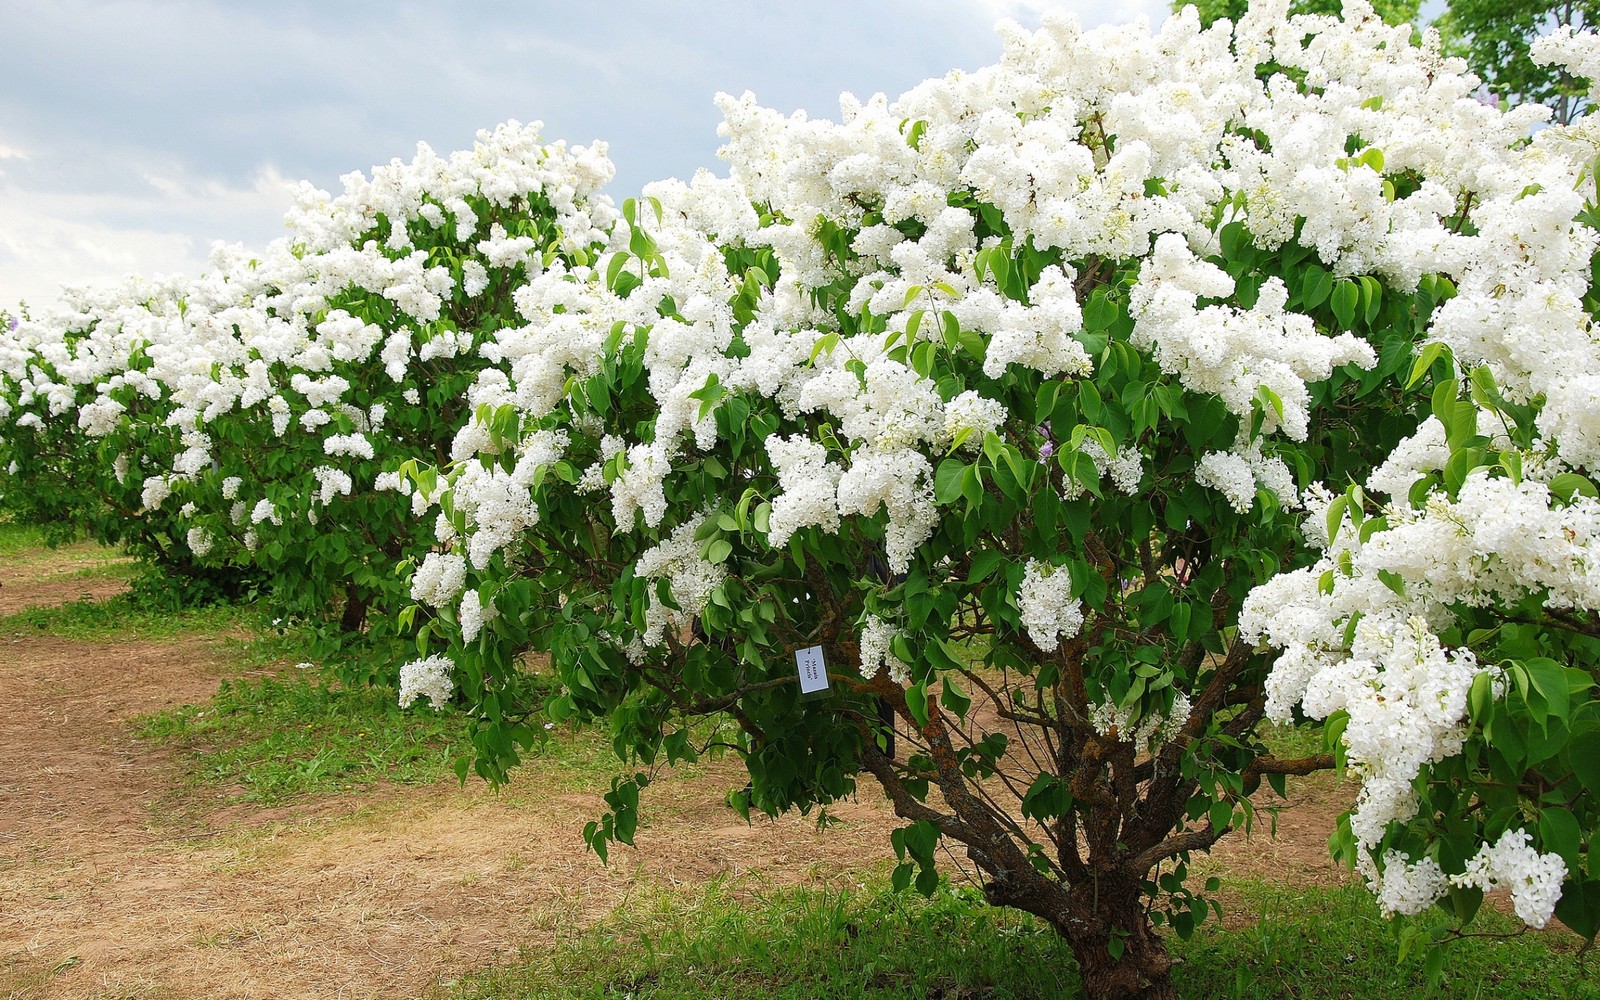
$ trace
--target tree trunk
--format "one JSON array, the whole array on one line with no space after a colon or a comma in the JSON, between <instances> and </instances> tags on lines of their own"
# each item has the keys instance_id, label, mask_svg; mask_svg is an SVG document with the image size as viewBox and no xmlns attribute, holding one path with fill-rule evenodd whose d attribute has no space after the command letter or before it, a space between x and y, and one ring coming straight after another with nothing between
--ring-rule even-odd
<instances>
[{"instance_id":1,"label":"tree trunk","mask_svg":"<svg viewBox=\"0 0 1600 1000\"><path fill-rule=\"evenodd\" d=\"M983 888L990 905L1007 906L1029 912L1049 923L1071 948L1079 966L1083 994L1091 1000L1178 1000L1171 977L1172 961L1165 944L1148 921L1139 879L1111 871L1068 885L1030 870L1001 872L983 862L991 859L969 848L969 856L992 876Z\"/></svg>"},{"instance_id":2,"label":"tree trunk","mask_svg":"<svg viewBox=\"0 0 1600 1000\"><path fill-rule=\"evenodd\" d=\"M1069 888L1067 925L1055 927L1070 945L1079 965L1085 995L1093 1000L1176 1000L1177 996L1171 977L1172 961L1164 942L1149 923L1136 879L1110 874Z\"/></svg>"},{"instance_id":3,"label":"tree trunk","mask_svg":"<svg viewBox=\"0 0 1600 1000\"><path fill-rule=\"evenodd\" d=\"M359 632L365 623L368 606L366 601L354 586L347 588L347 598L342 617L341 624L342 631L347 634L353 634Z\"/></svg>"}]
</instances>

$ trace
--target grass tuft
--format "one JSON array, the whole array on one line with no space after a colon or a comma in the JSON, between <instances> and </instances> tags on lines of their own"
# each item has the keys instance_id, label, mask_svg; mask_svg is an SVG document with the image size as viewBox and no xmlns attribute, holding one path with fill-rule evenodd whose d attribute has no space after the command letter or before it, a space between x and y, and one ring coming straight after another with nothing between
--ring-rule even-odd
<instances>
[{"instance_id":1,"label":"grass tuft","mask_svg":"<svg viewBox=\"0 0 1600 1000\"><path fill-rule=\"evenodd\" d=\"M279 677L225 680L214 699L203 705L177 708L136 720L136 731L144 739L181 748L192 755L196 780L238 788L235 800L273 805L293 797L325 792L349 792L381 780L404 784L427 784L454 775L453 762L460 749L465 720L461 715L417 707L402 711L391 689L331 686L313 668Z\"/></svg>"},{"instance_id":2,"label":"grass tuft","mask_svg":"<svg viewBox=\"0 0 1600 1000\"><path fill-rule=\"evenodd\" d=\"M251 614L246 607L222 604L176 610L151 608L127 593L101 601L83 599L51 607L32 608L0 618L0 634L21 635L49 635L83 641L120 641L140 639L168 639L186 635L228 632L244 627Z\"/></svg>"},{"instance_id":3,"label":"grass tuft","mask_svg":"<svg viewBox=\"0 0 1600 1000\"><path fill-rule=\"evenodd\" d=\"M943 888L930 899L889 891L880 877L863 884L832 888L778 888L752 894L725 882L714 882L695 898L676 890L645 890L600 924L547 948L525 952L520 963L481 972L441 986L436 996L467 1000L532 996L551 998L718 998L774 1000L871 997L935 997L995 1000L1069 995L1076 976L1070 953L1059 939L1030 919L976 903L970 890Z\"/></svg>"},{"instance_id":4,"label":"grass tuft","mask_svg":"<svg viewBox=\"0 0 1600 1000\"><path fill-rule=\"evenodd\" d=\"M1384 918L1370 894L1358 886L1329 889L1299 889L1263 882L1228 880L1231 898L1258 916L1250 926L1225 930L1213 924L1205 925L1192 939L1173 948L1185 960L1178 973L1182 996L1252 1000L1419 1000L1424 997L1450 1000L1595 1000L1600 997L1600 978L1576 956L1582 941L1568 931L1523 932L1521 923L1484 907L1471 932L1509 937L1470 937L1449 944L1441 982L1430 987L1419 953L1401 961L1398 933L1404 924Z\"/></svg>"},{"instance_id":5,"label":"grass tuft","mask_svg":"<svg viewBox=\"0 0 1600 1000\"><path fill-rule=\"evenodd\" d=\"M840 888L788 888L750 894L716 882L695 898L663 890L630 901L597 925L522 956L519 962L443 983L434 992L436 1000L470 1000L530 996L567 1000L632 997L638 1000L840 998L936 997L967 1000L1079 996L1074 960L1064 942L1038 920L985 905L976 890L943 886L932 899L891 892L880 875ZM1442 981L1430 987L1419 956L1401 962L1395 929L1361 888L1290 890L1266 883L1234 883L1234 899L1260 913L1253 925L1228 931L1209 924L1189 942L1171 941L1178 993L1188 1000L1596 1000L1600 982L1576 957L1576 938L1563 932L1526 934L1508 939L1471 938L1453 943ZM1486 913L1482 931L1512 932L1511 920Z\"/></svg>"},{"instance_id":6,"label":"grass tuft","mask_svg":"<svg viewBox=\"0 0 1600 1000\"><path fill-rule=\"evenodd\" d=\"M44 530L36 526L16 523L8 520L0 519L0 557L13 557L24 553L47 548L48 542Z\"/></svg>"}]
</instances>

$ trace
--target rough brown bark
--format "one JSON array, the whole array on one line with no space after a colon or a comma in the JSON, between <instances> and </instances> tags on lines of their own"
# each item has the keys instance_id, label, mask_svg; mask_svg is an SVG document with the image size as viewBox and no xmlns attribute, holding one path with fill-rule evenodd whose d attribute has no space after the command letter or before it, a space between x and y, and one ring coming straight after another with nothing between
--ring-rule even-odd
<instances>
[{"instance_id":1,"label":"rough brown bark","mask_svg":"<svg viewBox=\"0 0 1600 1000\"><path fill-rule=\"evenodd\" d=\"M1171 978L1172 960L1163 940L1156 932L1146 916L1138 883L1124 875L1110 875L1068 888L1068 927L1056 927L1071 947L1079 965L1085 994L1094 1000L1176 1000L1177 994ZM1120 943L1120 954L1113 953Z\"/></svg>"},{"instance_id":2,"label":"rough brown bark","mask_svg":"<svg viewBox=\"0 0 1600 1000\"><path fill-rule=\"evenodd\" d=\"M1149 922L1138 879L1119 872L1100 873L1068 886L1032 873L1009 872L985 885L986 897L989 903L1021 909L1045 920L1070 946L1079 966L1084 995L1093 1000L1176 1000L1177 994L1171 976L1173 962L1164 941Z\"/></svg>"}]
</instances>

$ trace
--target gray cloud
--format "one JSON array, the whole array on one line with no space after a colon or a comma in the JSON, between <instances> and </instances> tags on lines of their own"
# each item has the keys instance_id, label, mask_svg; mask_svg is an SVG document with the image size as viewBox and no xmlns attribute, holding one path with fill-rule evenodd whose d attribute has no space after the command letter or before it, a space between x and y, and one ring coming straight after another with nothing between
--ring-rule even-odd
<instances>
[{"instance_id":1,"label":"gray cloud","mask_svg":"<svg viewBox=\"0 0 1600 1000\"><path fill-rule=\"evenodd\" d=\"M1107 4L1084 0L887 0L883 2L703 3L626 0L591 6L482 0L455 3L147 0L0 0L6 39L0 90L0 147L27 155L0 159L0 301L43 300L60 280L106 281L137 260L139 240L149 241L151 266L198 269L211 239L261 243L280 233L282 176L336 189L341 174L412 154L419 140L442 152L469 145L476 130L509 118L543 121L548 139L608 140L619 171L615 192L622 198L650 180L716 165L714 92L753 90L766 105L833 116L840 91L897 93L930 76L994 61L1000 47L989 26L1002 14L1033 23L1043 7L1078 9L1086 24L1165 12L1159 0ZM74 269L72 247L93 247L105 243Z\"/></svg>"}]
</instances>

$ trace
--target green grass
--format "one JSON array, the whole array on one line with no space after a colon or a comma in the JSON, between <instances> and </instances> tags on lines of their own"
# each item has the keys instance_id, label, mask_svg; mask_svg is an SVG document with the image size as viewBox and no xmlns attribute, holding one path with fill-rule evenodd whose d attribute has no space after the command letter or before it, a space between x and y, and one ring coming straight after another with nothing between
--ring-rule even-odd
<instances>
[{"instance_id":1,"label":"green grass","mask_svg":"<svg viewBox=\"0 0 1600 1000\"><path fill-rule=\"evenodd\" d=\"M239 671L272 675L225 680L211 702L168 710L135 720L137 734L144 739L181 749L192 758L195 781L231 790L235 800L271 805L304 795L347 793L383 781L405 784L426 784L456 776L457 760L471 749L467 736L468 718L456 711L435 712L424 700L401 710L393 687L339 684L324 668L290 666L312 660L313 635L302 629L284 629L236 642ZM557 789L604 789L620 767L603 732L558 727L521 768L513 788L528 786L544 796Z\"/></svg>"},{"instance_id":2,"label":"green grass","mask_svg":"<svg viewBox=\"0 0 1600 1000\"><path fill-rule=\"evenodd\" d=\"M1310 756L1325 752L1323 744L1323 725L1319 722L1282 725L1264 721L1257 730L1257 734L1275 757L1286 760Z\"/></svg>"},{"instance_id":3,"label":"green grass","mask_svg":"<svg viewBox=\"0 0 1600 1000\"><path fill-rule=\"evenodd\" d=\"M172 639L188 635L224 632L242 627L250 620L250 610L240 606L223 604L177 610L158 609L143 604L131 595L124 594L102 601L80 600L52 607L30 609L0 618L0 634L23 635L49 635L83 641L103 641L145 639Z\"/></svg>"},{"instance_id":4,"label":"green grass","mask_svg":"<svg viewBox=\"0 0 1600 1000\"><path fill-rule=\"evenodd\" d=\"M46 533L40 528L34 526L14 523L8 520L0 520L0 557L12 557L25 552L47 548Z\"/></svg>"},{"instance_id":5,"label":"green grass","mask_svg":"<svg viewBox=\"0 0 1600 1000\"><path fill-rule=\"evenodd\" d=\"M931 899L886 891L882 878L872 878L864 888L773 889L751 897L720 881L697 895L648 888L600 924L546 948L526 951L519 963L481 972L441 986L435 996L479 1000L519 997L568 998L756 998L774 1000L844 997L910 997L1029 998L1067 995L1075 978L1069 953L1058 939L1015 914L974 905L963 893L943 889Z\"/></svg>"},{"instance_id":6,"label":"green grass","mask_svg":"<svg viewBox=\"0 0 1600 1000\"><path fill-rule=\"evenodd\" d=\"M1233 1000L1368 1000L1478 1000L1593 1000L1600 997L1600 974L1578 961L1581 939L1564 930L1519 933L1520 923L1485 907L1470 932L1515 936L1465 938L1449 944L1441 982L1430 988L1419 954L1401 962L1396 923L1383 917L1367 891L1355 886L1338 889L1296 889L1269 883L1223 879L1234 907L1259 915L1250 926L1231 930L1205 924L1190 942L1176 944L1174 950L1185 960L1178 973L1183 996L1229 998Z\"/></svg>"},{"instance_id":7,"label":"green grass","mask_svg":"<svg viewBox=\"0 0 1600 1000\"><path fill-rule=\"evenodd\" d=\"M311 793L352 791L381 780L405 784L426 784L454 774L453 763L461 749L465 719L456 713L436 713L426 708L400 709L391 689L330 686L312 668L276 678L226 680L212 702L162 712L137 720L136 731L144 739L181 748L193 756L196 780L237 789L235 799L269 805Z\"/></svg>"},{"instance_id":8,"label":"green grass","mask_svg":"<svg viewBox=\"0 0 1600 1000\"><path fill-rule=\"evenodd\" d=\"M1077 996L1075 964L1063 941L1030 917L986 907L972 890L942 888L933 899L889 892L877 875L851 887L780 889L743 895L718 882L692 897L648 890L597 925L522 955L520 961L441 984L433 996L455 1000L498 1000L515 997L680 1000L710 996L767 1000L818 998L961 997L966 1000ZM1530 934L1504 940L1473 938L1452 944L1443 980L1430 988L1419 957L1400 962L1394 929L1360 888L1295 890L1259 883L1235 885L1234 904L1261 914L1253 925L1227 932L1209 925L1188 942L1174 941L1175 980L1185 1000L1477 1000L1592 1000L1600 995L1600 978L1576 960L1576 938L1566 933ZM1488 913L1481 930L1512 931L1512 922Z\"/></svg>"}]
</instances>

